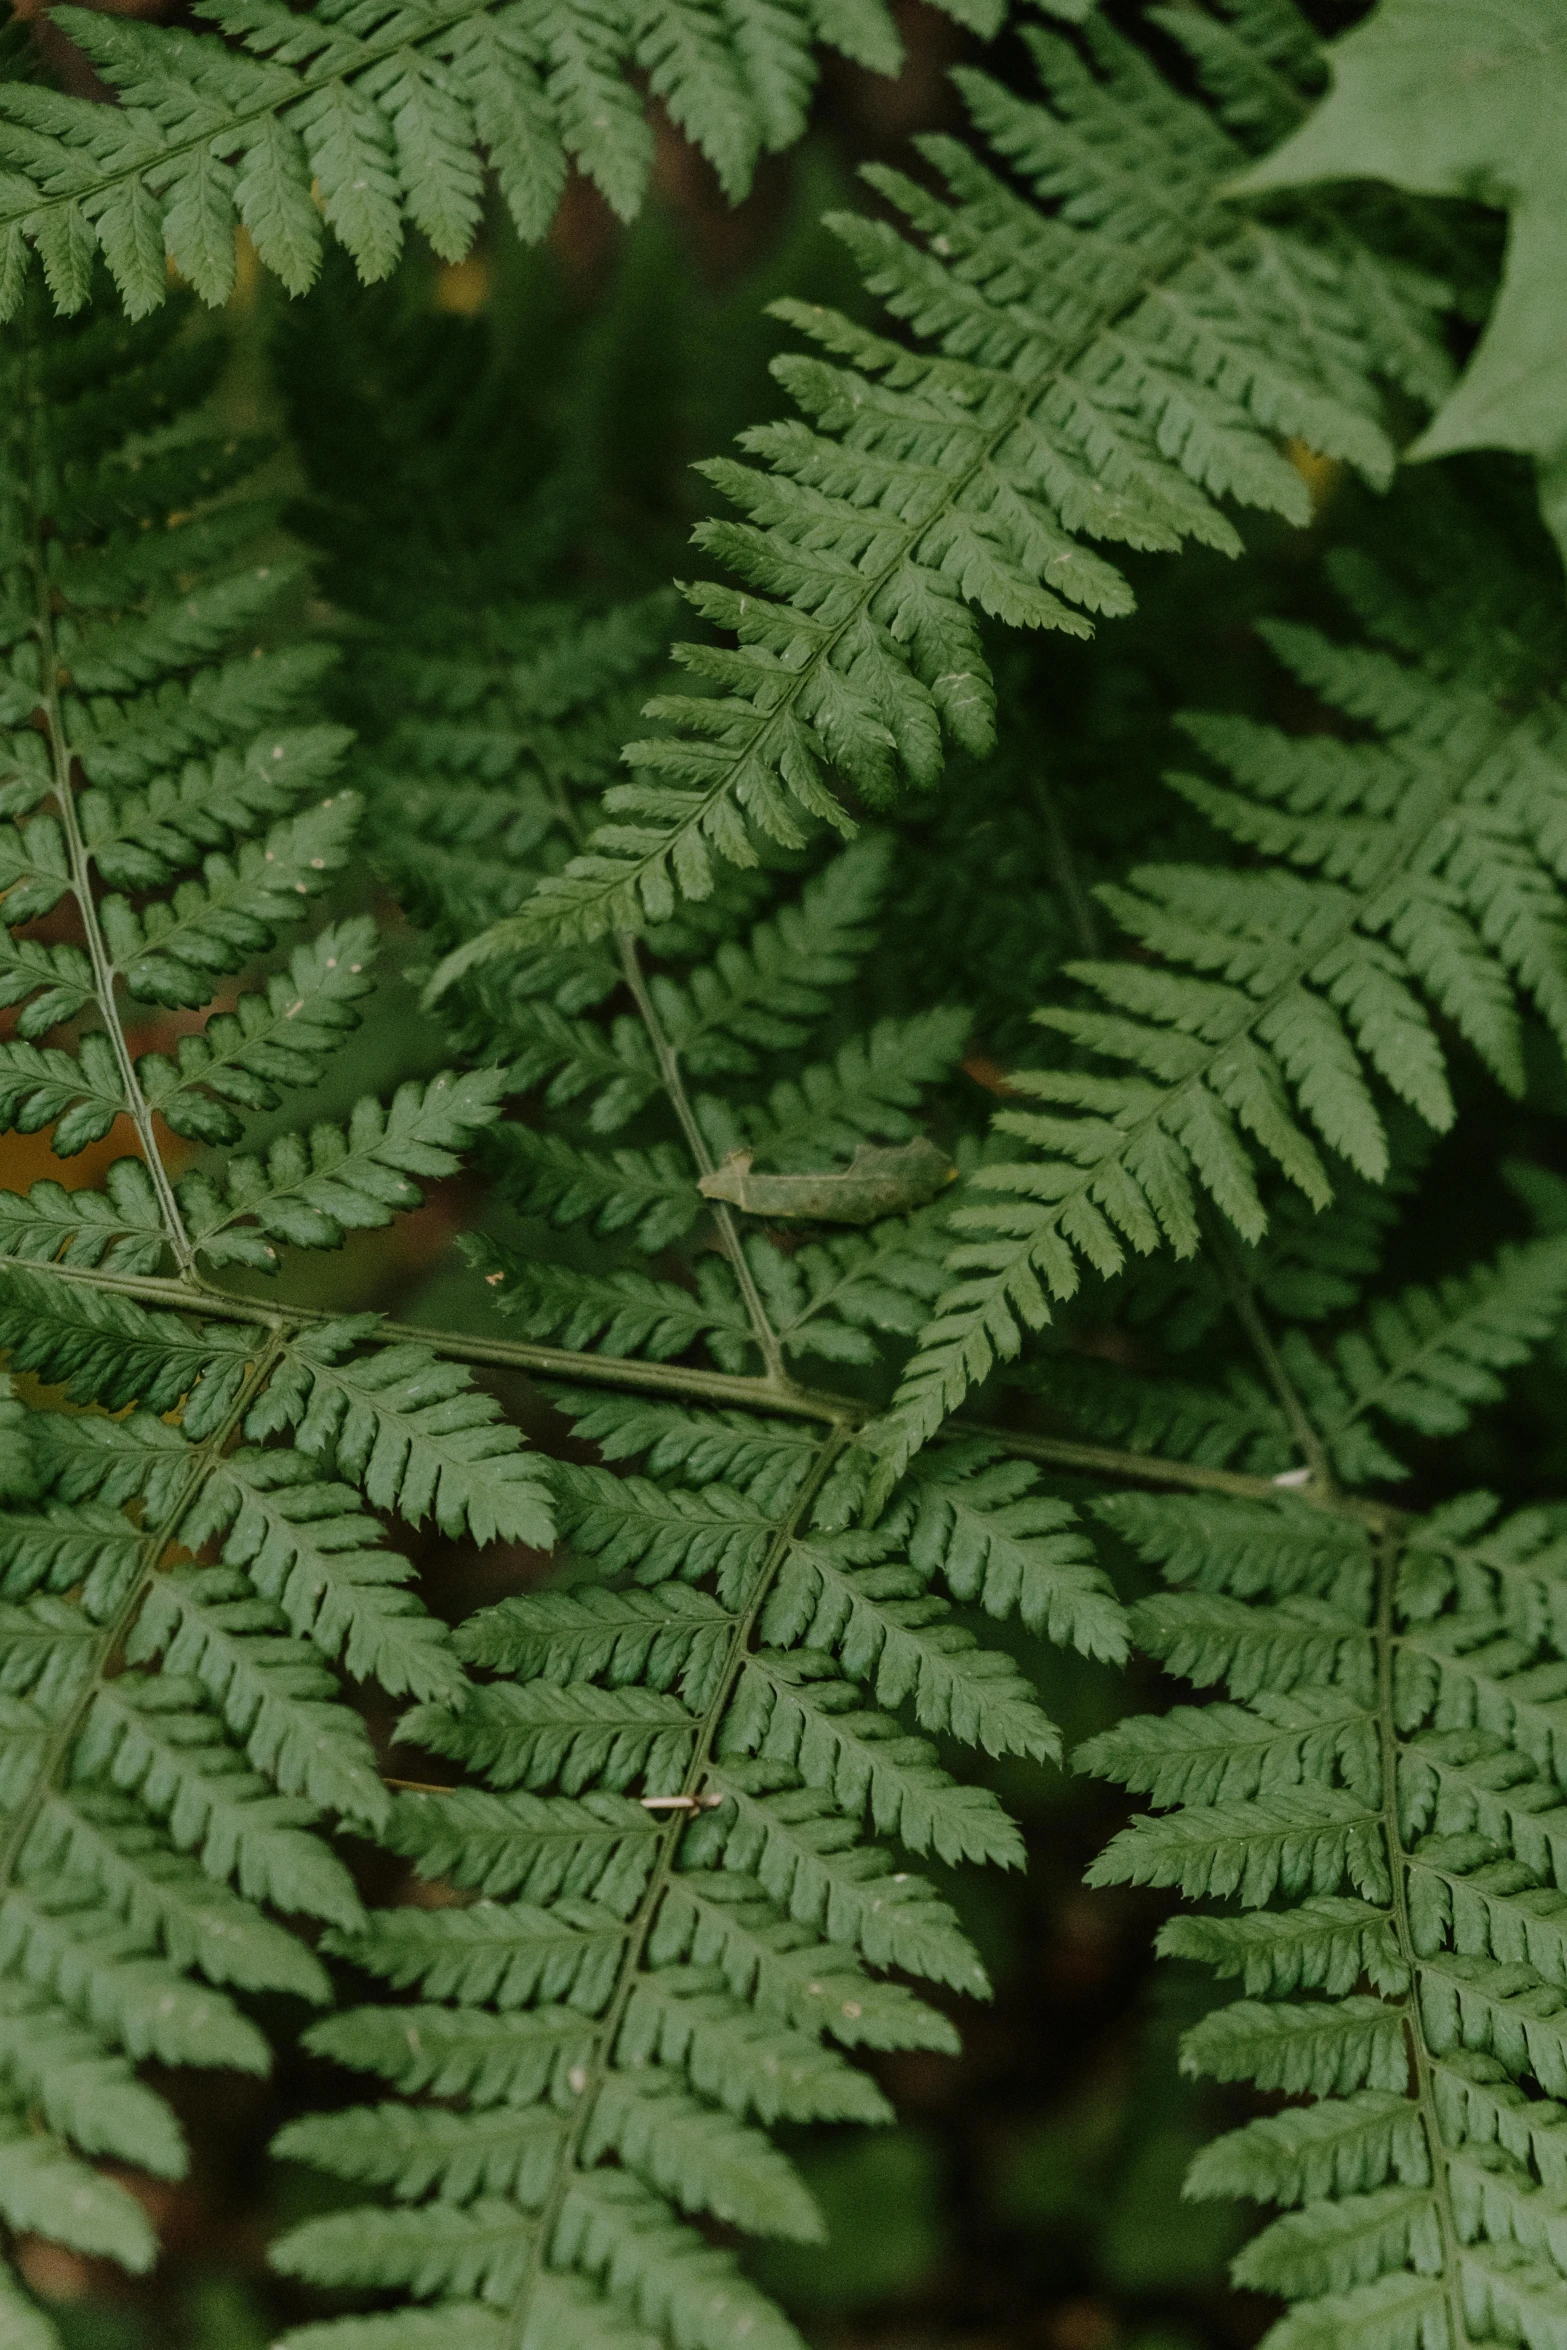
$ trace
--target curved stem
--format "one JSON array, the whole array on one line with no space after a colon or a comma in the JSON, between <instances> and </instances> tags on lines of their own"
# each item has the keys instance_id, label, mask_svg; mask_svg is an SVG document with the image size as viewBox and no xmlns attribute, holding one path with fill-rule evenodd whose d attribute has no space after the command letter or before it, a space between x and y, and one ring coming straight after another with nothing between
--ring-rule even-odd
<instances>
[{"instance_id":1,"label":"curved stem","mask_svg":"<svg viewBox=\"0 0 1567 2350\"><path fill-rule=\"evenodd\" d=\"M617 943L622 972L646 1029L662 1082L698 1172L704 1176L714 1173L715 1164L685 1089L677 1052L668 1038L648 988L635 938L620 932ZM773 1326L748 1261L731 1208L723 1202L710 1203L723 1249L736 1278L769 1379L776 1385L790 1384L781 1343Z\"/></svg>"},{"instance_id":2,"label":"curved stem","mask_svg":"<svg viewBox=\"0 0 1567 2350\"><path fill-rule=\"evenodd\" d=\"M977 1437L993 1442L1018 1457L1069 1470L1253 1500L1276 1502L1285 1496L1361 1524L1376 1534L1406 1524L1408 1514L1381 1502L1313 1485L1282 1488L1278 1480L1210 1467L1197 1463L1058 1438L1052 1435L993 1426L954 1413L946 1424L954 1438Z\"/></svg>"},{"instance_id":3,"label":"curved stem","mask_svg":"<svg viewBox=\"0 0 1567 2350\"><path fill-rule=\"evenodd\" d=\"M856 1399L759 1378L634 1358L585 1353L384 1319L375 1334L386 1343L418 1343L445 1359L583 1386L729 1406L780 1417L857 1427L874 1416L872 1409ZM947 1423L954 1439L979 1437L1020 1458L1063 1469L1257 1500L1277 1500L1281 1491L1276 1481L1148 1454L980 1422L957 1413ZM286 1310L180 1282L0 1256L0 1272L58 1278L172 1311L255 1325L286 1337L293 1328L337 1318L327 1310L293 1305ZM1405 1513L1372 1500L1307 1488L1297 1498L1378 1530L1402 1524Z\"/></svg>"},{"instance_id":4,"label":"curved stem","mask_svg":"<svg viewBox=\"0 0 1567 2350\"><path fill-rule=\"evenodd\" d=\"M1283 1360L1260 1309L1252 1283L1228 1233L1213 1213L1204 1213L1203 1220L1219 1279L1227 1300L1283 1412L1315 1488L1328 1497L1336 1496L1337 1485L1328 1451Z\"/></svg>"}]
</instances>

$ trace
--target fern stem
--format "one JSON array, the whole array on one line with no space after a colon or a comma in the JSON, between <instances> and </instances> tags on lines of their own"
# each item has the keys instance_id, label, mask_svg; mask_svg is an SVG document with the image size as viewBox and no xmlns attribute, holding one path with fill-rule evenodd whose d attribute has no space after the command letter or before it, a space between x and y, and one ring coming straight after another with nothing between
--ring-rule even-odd
<instances>
[{"instance_id":1,"label":"fern stem","mask_svg":"<svg viewBox=\"0 0 1567 2350\"><path fill-rule=\"evenodd\" d=\"M1433 2203L1441 2246L1443 2286L1451 2350L1469 2350L1470 2340L1464 2310L1460 2261L1462 2241L1453 2205L1446 2155L1419 1998L1418 1959L1411 1929L1408 1894L1409 1859L1400 1827L1394 1676L1394 1597L1399 1559L1397 1538L1386 1534L1376 1547L1377 1599L1375 1625L1378 1685L1378 1728L1382 1760L1383 1822L1392 1891L1392 1924L1410 1984L1405 2013L1405 2030L1414 2088L1431 2171Z\"/></svg>"},{"instance_id":2,"label":"fern stem","mask_svg":"<svg viewBox=\"0 0 1567 2350\"><path fill-rule=\"evenodd\" d=\"M1244 1474L1159 1455L1132 1452L977 1422L957 1413L946 1423L955 1437L976 1437L997 1443L1015 1456L1066 1469L1253 1500L1279 1501L1282 1491L1277 1479ZM1294 1489L1294 1497L1329 1514L1346 1517L1379 1533L1403 1524L1405 1514L1383 1503L1312 1485Z\"/></svg>"},{"instance_id":3,"label":"fern stem","mask_svg":"<svg viewBox=\"0 0 1567 2350\"><path fill-rule=\"evenodd\" d=\"M33 632L39 648L39 694L72 890L77 906L92 973L95 1000L115 1057L125 1099L176 1261L184 1273L194 1270L194 1251L156 1140L152 1114L141 1087L116 1005L114 969L99 922L93 893L89 855L79 825L72 779L72 757L60 705L60 663L54 636L52 590L43 554L45 517L37 511L37 492L45 467L38 425L43 403L30 379L30 357L22 358L26 439L25 492L29 508L25 558L33 577L35 593Z\"/></svg>"},{"instance_id":4,"label":"fern stem","mask_svg":"<svg viewBox=\"0 0 1567 2350\"><path fill-rule=\"evenodd\" d=\"M557 1380L566 1384L669 1397L851 1427L875 1417L872 1408L855 1399L761 1378L621 1356L592 1354L385 1319L377 1324L377 1337L387 1343L418 1343L444 1359ZM955 1414L949 1424L953 1436L991 1441L1016 1457L1037 1460L1044 1465L1250 1499L1277 1500L1277 1481L1178 1460L991 1424ZM166 1309L255 1325L285 1338L297 1326L336 1318L326 1310L292 1305L286 1310L180 1281L125 1275L0 1255L0 1275L11 1270L36 1279L41 1272ZM1306 1490L1301 1498L1379 1530L1402 1522L1402 1512L1361 1498Z\"/></svg>"},{"instance_id":5,"label":"fern stem","mask_svg":"<svg viewBox=\"0 0 1567 2350\"><path fill-rule=\"evenodd\" d=\"M670 1040L648 986L636 936L623 930L614 936L622 973L648 1038L663 1087L699 1176L715 1173L715 1163L685 1087L677 1050ZM727 1202L711 1202L710 1208L725 1256L732 1267L770 1381L779 1386L791 1386L781 1345L745 1254L733 1213ZM579 852L586 847L588 836L577 809L565 787L553 780L547 790L562 826Z\"/></svg>"},{"instance_id":6,"label":"fern stem","mask_svg":"<svg viewBox=\"0 0 1567 2350\"><path fill-rule=\"evenodd\" d=\"M628 1936L617 1982L598 2035L591 2073L580 2094L577 2115L567 2135L548 2198L541 2209L528 2267L506 2314L503 2350L521 2350L534 2290L548 2259L549 2247L559 2222L597 2096L612 2063L615 2045L641 1970L649 1938L674 1867L684 1826L699 1805L715 1739L732 1698L757 1623L787 1552L851 1433L851 1423L841 1419L828 1429L789 1512L777 1529L751 1595L731 1632L728 1665L697 1729L680 1795L690 1800L672 1813Z\"/></svg>"},{"instance_id":7,"label":"fern stem","mask_svg":"<svg viewBox=\"0 0 1567 2350\"><path fill-rule=\"evenodd\" d=\"M652 1047L662 1083L700 1176L715 1173L715 1163L687 1094L679 1066L678 1053L669 1040L649 991L635 938L622 931L616 940L622 970ZM774 1329L748 1261L731 1208L724 1202L713 1202L711 1207L723 1250L735 1275L770 1382L780 1386L790 1384L781 1344Z\"/></svg>"},{"instance_id":8,"label":"fern stem","mask_svg":"<svg viewBox=\"0 0 1567 2350\"><path fill-rule=\"evenodd\" d=\"M821 1421L868 1416L863 1406L850 1399L807 1389L795 1383L616 1356L581 1353L534 1342L503 1339L385 1319L378 1322L378 1334L389 1343L415 1342L448 1359L587 1385L688 1397ZM295 1326L340 1318L331 1310L294 1304L282 1309L208 1286L198 1273L191 1281L124 1274L52 1260L44 1262L0 1253L0 1272L59 1279L126 1297L145 1305L284 1332Z\"/></svg>"},{"instance_id":9,"label":"fern stem","mask_svg":"<svg viewBox=\"0 0 1567 2350\"><path fill-rule=\"evenodd\" d=\"M286 1337L281 1329L259 1350L221 1423L194 1449L194 1456L171 1505L140 1545L138 1569L113 1615L99 1629L80 1688L43 1743L40 1762L29 1789L7 1816L0 1842L0 1890L8 1887L45 1799L64 1770L94 1702L106 1667L129 1633L164 1556L196 1498L236 1434L248 1410L272 1373Z\"/></svg>"},{"instance_id":10,"label":"fern stem","mask_svg":"<svg viewBox=\"0 0 1567 2350\"><path fill-rule=\"evenodd\" d=\"M1329 1498L1337 1495L1337 1485L1328 1451L1286 1366L1259 1307L1253 1285L1229 1235L1212 1212L1205 1212L1202 1219L1207 1230L1208 1242L1225 1296L1284 1414L1314 1486Z\"/></svg>"},{"instance_id":11,"label":"fern stem","mask_svg":"<svg viewBox=\"0 0 1567 2350\"><path fill-rule=\"evenodd\" d=\"M1082 877L1058 799L1046 772L1040 771L1035 782L1035 800L1041 816L1050 867L1081 954L1096 959L1105 951L1102 928L1094 901Z\"/></svg>"}]
</instances>

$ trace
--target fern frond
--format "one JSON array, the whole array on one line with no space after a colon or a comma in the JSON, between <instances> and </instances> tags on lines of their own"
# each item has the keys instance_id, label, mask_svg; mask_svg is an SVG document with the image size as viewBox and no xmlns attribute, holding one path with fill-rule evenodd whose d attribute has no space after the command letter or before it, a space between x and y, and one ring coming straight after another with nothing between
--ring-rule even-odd
<instances>
[{"instance_id":1,"label":"fern frond","mask_svg":"<svg viewBox=\"0 0 1567 2350\"><path fill-rule=\"evenodd\" d=\"M756 1892L792 1922L822 1932L830 1942L858 1950L869 1965L899 1970L979 1996L989 1996L985 1971L950 1907L935 1894L928 1881L894 1866L886 1851L864 1844L828 1795L815 1786L797 1785L792 1770L731 1757L713 1767L711 1785L725 1799L716 1822L695 1822L687 1836L694 1865L711 1850L724 1867L754 1879ZM814 1966L821 1961L815 1944L806 1942Z\"/></svg>"},{"instance_id":2,"label":"fern frond","mask_svg":"<svg viewBox=\"0 0 1567 2350\"><path fill-rule=\"evenodd\" d=\"M611 1474L599 1468L560 1466L556 1472L564 1528L575 1550L598 1561L602 1573L631 1572L638 1583L657 1586L676 1576L691 1580L712 1575L720 1604L738 1611L765 1562L780 1511L793 1499L793 1492L747 1492L743 1476L725 1479L726 1463L691 1462L677 1454L657 1462L665 1470L679 1466L700 1483L700 1489ZM481 1662L495 1661L485 1654L483 1617L463 1632L468 1654ZM578 1424L597 1430L603 1416L583 1411ZM648 1437L641 1426L624 1450L641 1450Z\"/></svg>"},{"instance_id":3,"label":"fern frond","mask_svg":"<svg viewBox=\"0 0 1567 2350\"><path fill-rule=\"evenodd\" d=\"M850 830L835 776L874 808L940 775L943 737L982 754L993 740L992 691L977 616L1088 637L1092 615L1128 612L1128 582L1086 539L1171 550L1187 539L1234 551L1224 498L1305 519L1305 491L1274 443L1288 433L1383 480L1390 461L1372 386L1379 371L1403 376L1420 297L1337 227L1305 216L1290 227L1243 220L1215 196L1244 153L1203 107L1162 84L1141 55L1096 17L1078 45L1037 28L1027 32L1046 100L1026 102L970 68L957 77L978 132L1033 190L1027 197L950 137L921 143L942 195L879 167L868 176L910 229L848 216L834 220L869 287L918 338L915 350L833 313L785 303L779 312L827 355L784 359L777 370L806 417L746 435L752 465L724 460L706 469L743 518L703 524L698 541L743 584L688 590L696 610L739 642L676 649L711 695L660 697L648 709L665 730L627 751L637 777L607 794L603 827L517 914L447 960L444 982L482 960L554 940L641 927L713 887L714 862L753 863L759 837L797 847L822 823Z\"/></svg>"},{"instance_id":4,"label":"fern frond","mask_svg":"<svg viewBox=\"0 0 1567 2350\"><path fill-rule=\"evenodd\" d=\"M22 2231L49 2231L78 2251L113 2259L134 2273L149 2269L155 2257L156 2244L149 2222L127 2189L72 2157L65 2145L33 2132L23 2110L13 2107L0 2125L0 2203L11 2225Z\"/></svg>"},{"instance_id":5,"label":"fern frond","mask_svg":"<svg viewBox=\"0 0 1567 2350\"><path fill-rule=\"evenodd\" d=\"M471 1683L409 1712L398 1737L462 1785L415 1784L397 1799L386 1838L456 1900L386 1910L330 1948L397 1994L327 2020L309 2044L417 2101L405 2122L369 2105L289 2132L282 2148L398 2201L399 2235L380 2205L293 2232L279 2255L291 2275L423 2297L433 2320L467 2325L487 2293L518 2334L559 2319L555 2288L569 2280L610 2341L709 2339L680 2273L712 2275L713 2310L781 2337L785 2323L757 2297L739 2304L684 2214L808 2239L820 2221L762 2125L882 2114L881 2096L841 2051L953 2048L953 2028L887 1968L983 1996L987 1978L951 1907L900 1853L1018 1862L1022 1839L994 1794L962 1776L951 1747L1047 1759L1057 1736L1011 1656L982 1644L977 1623L1005 1616L1106 1658L1124 1650L1124 1619L1071 1511L987 1445L956 1447L864 1530L856 1405L820 1404L828 1428L799 1426L781 1364L806 1351L867 1367L913 1334L941 1279L942 1207L889 1216L862 1232L778 1233L703 1196L715 1153L743 1143L785 1168L827 1168L868 1133L900 1140L926 1115L959 1117L967 1015L948 1010L865 1025L842 1000L875 946L889 852L876 838L786 878L738 886L632 944L551 947L469 981L450 1001L460 1051L503 1055L529 1124L498 1124L483 1149L502 1196L532 1224L465 1243L503 1317L624 1377L626 1356L661 1365L691 1406L552 1382L549 1393L603 1457L549 1468L569 1569L560 1585L479 1608L456 1635ZM559 869L607 776L552 720L528 617L496 598L481 658L443 603L456 566L384 531L375 592L357 587L380 695L374 761L355 765L381 849L440 946L473 934L491 893ZM324 531L340 562L375 514L349 466L349 493L319 469ZM613 623L574 611L545 647L573 693ZM766 1366L749 1394L780 1414L717 1409L689 1355L705 1344L730 1378ZM415 2337L428 2317L412 2311L335 2321L345 2349L369 2329ZM514 542L482 515L462 562L505 568ZM264 1405L304 1433L303 1376L285 1367ZM339 1360L343 1323L311 1355Z\"/></svg>"},{"instance_id":6,"label":"fern frond","mask_svg":"<svg viewBox=\"0 0 1567 2350\"><path fill-rule=\"evenodd\" d=\"M609 1591L590 1586L581 1592L540 1593L525 1607L511 1601L481 1612L464 1626L458 1644L464 1660L534 1678L567 1683L604 1677L612 1686L641 1684L661 1693L677 1686L682 1699L693 1711L702 1711L713 1696L735 1618L710 1594L676 1582L654 1593L643 1590Z\"/></svg>"},{"instance_id":7,"label":"fern frond","mask_svg":"<svg viewBox=\"0 0 1567 2350\"><path fill-rule=\"evenodd\" d=\"M212 1876L233 1877L242 1893L285 1911L342 1920L357 1916L360 1907L346 1872L318 1839L304 1832L312 1813L293 1799L275 1796L264 1779L246 1769L204 1704L199 1684L161 1677L108 1683L96 1692L82 1735L81 1763L112 1784L140 1797L152 1814L165 1822L176 1848L194 1851Z\"/></svg>"},{"instance_id":8,"label":"fern frond","mask_svg":"<svg viewBox=\"0 0 1567 2350\"><path fill-rule=\"evenodd\" d=\"M183 883L170 901L153 900L138 910L116 894L101 900L100 915L105 942L130 995L172 1006L202 1005L210 999L217 975L236 970L271 947L281 926L302 916L304 901L327 886L325 877L344 866L360 812L351 795L338 793L303 815L286 819L230 860L215 854L204 860L202 880Z\"/></svg>"},{"instance_id":9,"label":"fern frond","mask_svg":"<svg viewBox=\"0 0 1567 2350\"><path fill-rule=\"evenodd\" d=\"M946 1602L925 1595L927 1585L917 1569L893 1558L894 1544L846 1535L796 1548L779 1573L758 1623L762 1639L839 1655L851 1677L872 1687L881 1703L894 1708L908 1699L922 1728L978 1745L990 1753L1018 1752L1054 1760L1056 1741L1019 1670L996 1652L978 1650L972 1634L953 1622Z\"/></svg>"}]
</instances>

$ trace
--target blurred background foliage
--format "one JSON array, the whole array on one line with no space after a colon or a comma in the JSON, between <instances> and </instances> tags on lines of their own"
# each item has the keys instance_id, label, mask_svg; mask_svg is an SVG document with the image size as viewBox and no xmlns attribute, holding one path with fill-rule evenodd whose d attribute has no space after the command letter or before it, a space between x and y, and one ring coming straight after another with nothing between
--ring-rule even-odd
<instances>
[{"instance_id":1,"label":"blurred background foliage","mask_svg":"<svg viewBox=\"0 0 1567 2350\"><path fill-rule=\"evenodd\" d=\"M335 275L292 309L242 268L223 403L234 428L277 435L274 475L304 523L344 476L380 469L389 529L418 518L433 563L476 561L475 513L518 512L519 587L619 597L656 590L681 572L687 532L711 501L693 463L778 407L767 364L785 338L765 312L776 293L858 307L852 272L819 216L852 199L860 161L906 156L911 132L955 124L945 74L964 38L917 0L901 0L908 66L895 83L840 65L828 73L811 142L767 167L747 204L726 208L704 164L661 124L656 203L628 233L578 181L545 248L524 253L497 219L475 257L452 269L413 255L388 286L348 307ZM1030 1843L1026 1875L946 1883L996 1986L991 2005L952 2003L965 2053L875 2060L901 2119L888 2131L801 2132L792 2146L831 2224L826 2247L776 2249L757 2265L815 2344L837 2350L1247 2350L1272 2311L1228 2289L1224 2270L1246 2222L1226 2206L1183 2204L1180 2180L1197 2146L1244 2111L1238 2099L1180 2078L1178 2037L1211 1997L1194 1973L1151 1962L1158 1896L1084 1891L1082 1868L1120 1821L1110 1792L1069 1774L991 1766ZM1301 720L1248 626L1261 611L1333 616L1321 555L1335 543L1404 544L1418 503L1403 486L1377 507L1301 450L1318 517L1308 533L1253 524L1246 558L1135 564L1141 610L1086 650L1059 638L997 647L1006 731L983 770L956 762L938 799L902 811L898 919L848 1018L908 1000L907 965L976 1011L971 1078L993 1087L1052 969L1095 935L1087 884L1149 850L1178 853L1191 818L1158 786L1174 712L1189 699ZM284 2119L346 2092L296 2055L268 2082L207 2075L163 2080L196 2149L190 2179L177 2186L138 2180L166 2245L159 2271L141 2281L35 2241L17 2254L72 2350L258 2350L307 2305L263 2264L266 2241L327 2189L263 2152ZM1567 1227L1567 1184L1537 1177L1526 1200L1496 1177L1498 1157L1550 1163L1567 1077L1542 1043L1527 1102L1486 1098L1430 1163L1388 1259L1390 1277L1419 1278L1533 1226ZM477 1188L457 1178L413 1215L309 1266L310 1299L459 1325L484 1309L450 1242L479 1213ZM1431 1463L1430 1490L1502 1484L1520 1500L1567 1489L1567 1347L1522 1381L1513 1405ZM417 943L395 905L373 898L395 952L380 1003L336 1060L312 1110L323 1116L436 1063L441 1045L408 974ZM1069 1746L1156 1696L1150 1667L1128 1682L1019 1637ZM444 1547L432 1604L454 1617L545 1572L536 1554ZM0 1180L96 1182L116 1140L56 1163L41 1135L0 1145ZM1503 464L1470 465L1471 488L1525 532L1527 489ZM994 918L976 939L953 864L986 869ZM314 618L353 637L329 565L311 587ZM547 1404L520 1386L505 1399L526 1425L563 1442ZM43 43L68 84L91 86L82 63L52 31ZM135 1049L166 1049L176 1016L149 1022ZM396 1896L385 1858L365 1861L367 1891ZM133 0L132 12L178 21L167 0ZM298 2018L276 2014L269 2034L286 2049ZM1130 1598L1139 1570L1112 1561ZM1358 12L1327 6L1328 30Z\"/></svg>"}]
</instances>

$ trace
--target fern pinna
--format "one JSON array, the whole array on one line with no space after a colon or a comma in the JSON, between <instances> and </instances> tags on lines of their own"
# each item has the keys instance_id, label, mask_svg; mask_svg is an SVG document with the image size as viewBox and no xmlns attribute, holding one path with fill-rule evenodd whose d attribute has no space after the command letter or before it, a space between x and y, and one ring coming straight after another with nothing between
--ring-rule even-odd
<instances>
[{"instance_id":1,"label":"fern pinna","mask_svg":"<svg viewBox=\"0 0 1567 2350\"><path fill-rule=\"evenodd\" d=\"M221 304L235 287L235 229L243 224L262 263L295 295L315 281L328 230L368 284L393 271L410 228L453 263L474 247L492 177L521 236L536 241L548 232L573 168L589 180L622 220L640 210L654 159L654 136L631 72L711 164L730 201L746 194L760 157L803 136L823 45L877 74L896 74L905 52L891 12L876 0L747 0L723 13L683 0L636 0L626 7L529 0L332 0L303 18L278 0L214 0L199 12L212 31L110 19L88 8L65 8L55 17L120 101L116 107L23 84L0 89L0 320L15 315L36 256L58 309L72 314L90 300L96 269L106 268L130 316L146 316L166 299L168 263L208 303ZM949 15L984 36L998 29L996 0L952 0Z\"/></svg>"}]
</instances>

